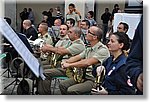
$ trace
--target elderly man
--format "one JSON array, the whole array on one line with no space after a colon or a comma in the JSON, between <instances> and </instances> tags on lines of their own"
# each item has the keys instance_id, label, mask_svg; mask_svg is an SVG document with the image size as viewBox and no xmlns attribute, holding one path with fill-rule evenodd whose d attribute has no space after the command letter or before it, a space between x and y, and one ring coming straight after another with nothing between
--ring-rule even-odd
<instances>
[{"instance_id":1,"label":"elderly man","mask_svg":"<svg viewBox=\"0 0 150 102\"><path fill-rule=\"evenodd\" d=\"M24 20L23 23L23 28L25 29L23 33L25 34L28 39L32 40L36 40L38 37L37 31L32 27L32 24L30 20Z\"/></svg>"},{"instance_id":2,"label":"elderly man","mask_svg":"<svg viewBox=\"0 0 150 102\"><path fill-rule=\"evenodd\" d=\"M63 47L54 47L49 45L49 46L46 47L48 48L42 48L41 50L44 52L50 52L48 51L59 54L60 55L65 55L74 56L81 53L81 52L85 50L85 47L83 42L80 38L81 31L80 28L76 27L71 27L73 28L69 29L68 35L70 40L71 40L71 42L70 46L66 47L67 48ZM51 94L51 86L50 88L51 84L52 78L58 76L64 76L73 77L69 74L71 73L67 73L68 71L64 69L60 68L56 68L58 69L49 69L45 70L45 73L44 73L46 77L46 79L44 80L39 80L38 85L38 93L41 94Z\"/></svg>"},{"instance_id":3,"label":"elderly man","mask_svg":"<svg viewBox=\"0 0 150 102\"><path fill-rule=\"evenodd\" d=\"M80 54L70 58L62 63L62 67L65 69L66 68L70 68L75 67L77 71L74 73L78 73L77 74L74 78L71 78L67 80L62 81L59 86L60 89L62 94L76 94L80 95L85 93L90 92L94 84L94 76L92 74L93 67L98 65L98 64L103 62L103 61L110 56L109 51L107 47L100 42L100 41L102 34L102 30L99 28L95 26L91 26L87 32L86 39L90 42L91 46L86 49L85 51ZM83 71L82 75L83 73L82 79L78 78L79 75L81 75L80 71Z\"/></svg>"}]
</instances>

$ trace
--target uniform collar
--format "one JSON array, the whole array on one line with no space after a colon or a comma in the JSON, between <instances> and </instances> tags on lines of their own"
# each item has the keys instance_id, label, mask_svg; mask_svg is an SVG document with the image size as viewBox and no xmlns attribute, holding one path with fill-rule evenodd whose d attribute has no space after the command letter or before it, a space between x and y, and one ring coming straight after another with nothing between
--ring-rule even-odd
<instances>
[{"instance_id":1,"label":"uniform collar","mask_svg":"<svg viewBox=\"0 0 150 102\"><path fill-rule=\"evenodd\" d=\"M81 42L81 41L80 37L79 39L77 39L71 42L74 43Z\"/></svg>"},{"instance_id":2,"label":"uniform collar","mask_svg":"<svg viewBox=\"0 0 150 102\"><path fill-rule=\"evenodd\" d=\"M62 37L60 35L60 40L69 40L69 38L67 34L66 36Z\"/></svg>"},{"instance_id":3,"label":"uniform collar","mask_svg":"<svg viewBox=\"0 0 150 102\"><path fill-rule=\"evenodd\" d=\"M47 38L48 36L48 32L43 35L42 36L41 32L39 37L42 38Z\"/></svg>"}]
</instances>

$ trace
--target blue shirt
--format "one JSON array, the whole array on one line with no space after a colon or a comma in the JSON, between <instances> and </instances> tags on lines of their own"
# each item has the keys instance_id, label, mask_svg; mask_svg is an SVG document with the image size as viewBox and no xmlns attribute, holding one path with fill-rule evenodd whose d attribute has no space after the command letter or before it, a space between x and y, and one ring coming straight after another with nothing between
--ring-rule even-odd
<instances>
[{"instance_id":1,"label":"blue shirt","mask_svg":"<svg viewBox=\"0 0 150 102\"><path fill-rule=\"evenodd\" d=\"M107 59L103 64L105 66L106 70L105 78L103 83L102 85L108 92L108 94L119 94L117 95L123 94L127 94L127 95L131 94L135 94L135 91L131 83L127 82L131 80L127 77L127 75L125 69L125 65L127 57L123 54L122 54L119 56L118 57L114 62L113 59L114 57L112 56Z\"/></svg>"},{"instance_id":2,"label":"blue shirt","mask_svg":"<svg viewBox=\"0 0 150 102\"><path fill-rule=\"evenodd\" d=\"M108 92L108 94L113 95L117 94L120 95L122 94L123 95L135 94L135 90L130 82L130 78L127 75L125 69L125 65L127 57L123 54L122 54L119 56L118 57L114 62L113 59L115 57L111 56L107 59L106 60L103 64L104 68L105 66L106 71L104 80L102 84L102 85ZM96 67L95 70L93 70L94 77L96 74Z\"/></svg>"}]
</instances>

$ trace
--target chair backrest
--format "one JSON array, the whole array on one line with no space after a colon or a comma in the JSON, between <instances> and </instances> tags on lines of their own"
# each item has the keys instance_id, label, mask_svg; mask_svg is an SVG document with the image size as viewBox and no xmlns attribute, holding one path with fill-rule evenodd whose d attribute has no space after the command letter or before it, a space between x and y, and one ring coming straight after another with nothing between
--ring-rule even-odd
<instances>
[{"instance_id":1,"label":"chair backrest","mask_svg":"<svg viewBox=\"0 0 150 102\"><path fill-rule=\"evenodd\" d=\"M24 61L21 57L17 57L13 59L10 66L11 66L11 72L16 73L17 76L18 73L18 69L20 68L20 64L23 63L24 65Z\"/></svg>"}]
</instances>

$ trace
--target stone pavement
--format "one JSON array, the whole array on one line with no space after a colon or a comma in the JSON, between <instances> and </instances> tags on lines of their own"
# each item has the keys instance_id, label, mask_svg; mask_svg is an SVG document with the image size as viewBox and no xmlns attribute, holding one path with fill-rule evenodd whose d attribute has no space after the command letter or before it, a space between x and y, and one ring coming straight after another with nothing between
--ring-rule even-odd
<instances>
[{"instance_id":1,"label":"stone pavement","mask_svg":"<svg viewBox=\"0 0 150 102\"><path fill-rule=\"evenodd\" d=\"M5 90L4 87L5 87L15 80L15 78L12 78L10 74L10 78L7 78L7 72L2 76L0 76L0 80L1 78L0 83L0 91L1 95L17 95L17 86L19 85L16 85L15 89L14 87L14 91L13 88L15 84L16 83L14 83L7 88ZM58 87L58 83L57 82L55 91L54 95L61 95L60 91ZM28 82L30 86L31 84L30 88L31 90L32 85L32 81L30 79L26 79ZM1 68L0 71L0 75L7 69L5 68L6 69ZM52 87L54 83L54 82L53 80L52 83ZM22 78L19 78L20 81ZM36 91L36 87L34 90ZM11 91L13 90L13 92Z\"/></svg>"}]
</instances>

